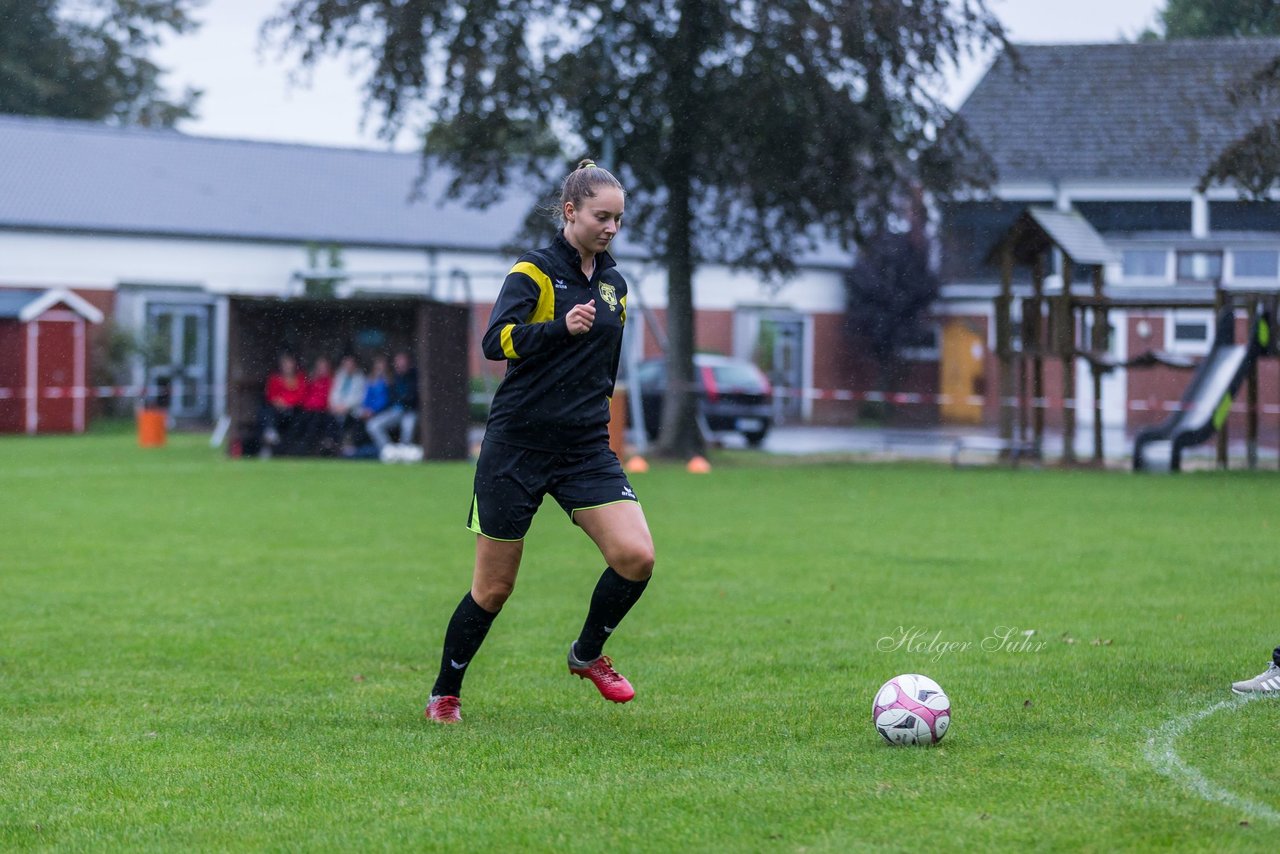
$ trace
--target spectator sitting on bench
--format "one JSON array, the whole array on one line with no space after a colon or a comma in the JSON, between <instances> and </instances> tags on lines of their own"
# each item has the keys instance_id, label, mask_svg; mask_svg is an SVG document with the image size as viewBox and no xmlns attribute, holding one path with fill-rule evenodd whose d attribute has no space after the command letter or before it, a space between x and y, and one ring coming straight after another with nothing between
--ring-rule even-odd
<instances>
[{"instance_id":1,"label":"spectator sitting on bench","mask_svg":"<svg viewBox=\"0 0 1280 854\"><path fill-rule=\"evenodd\" d=\"M417 375L408 353L401 351L396 354L394 360L394 376L391 383L389 405L385 410L370 418L367 424L368 431L379 451L390 443L389 427L398 424L398 442L405 444L411 443L417 420L418 402Z\"/></svg>"},{"instance_id":2,"label":"spectator sitting on bench","mask_svg":"<svg viewBox=\"0 0 1280 854\"><path fill-rule=\"evenodd\" d=\"M387 358L380 355L374 357L369 375L366 382L364 397L356 413L357 425L350 442L343 445L342 454L347 457L377 458L377 448L370 444L365 448L369 436L365 435L370 421L379 414L386 410L390 403L390 388L387 377Z\"/></svg>"},{"instance_id":3,"label":"spectator sitting on bench","mask_svg":"<svg viewBox=\"0 0 1280 854\"><path fill-rule=\"evenodd\" d=\"M336 444L330 438L328 407L328 402L333 381L331 362L328 357L321 355L314 361L311 375L306 383L301 407L302 411L304 453L333 453L336 449Z\"/></svg>"},{"instance_id":4,"label":"spectator sitting on bench","mask_svg":"<svg viewBox=\"0 0 1280 854\"><path fill-rule=\"evenodd\" d=\"M269 456L277 449L284 452L294 449L302 427L300 411L306 388L306 377L298 368L297 360L288 352L279 355L278 370L269 375L266 384L265 395L266 401L260 413L260 424L262 432L262 455Z\"/></svg>"},{"instance_id":5,"label":"spectator sitting on bench","mask_svg":"<svg viewBox=\"0 0 1280 854\"><path fill-rule=\"evenodd\" d=\"M354 356L350 354L344 354L340 361L338 370L333 379L328 401L328 429L327 438L337 446L352 445L351 437L360 425L358 413L365 399L366 379Z\"/></svg>"}]
</instances>

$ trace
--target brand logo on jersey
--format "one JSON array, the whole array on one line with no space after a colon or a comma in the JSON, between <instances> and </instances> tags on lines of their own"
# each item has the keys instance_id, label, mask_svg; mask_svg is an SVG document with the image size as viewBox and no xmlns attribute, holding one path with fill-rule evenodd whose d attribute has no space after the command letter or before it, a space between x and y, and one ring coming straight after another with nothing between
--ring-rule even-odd
<instances>
[{"instance_id":1,"label":"brand logo on jersey","mask_svg":"<svg viewBox=\"0 0 1280 854\"><path fill-rule=\"evenodd\" d=\"M558 289L567 289L567 286L564 280L558 279L554 279L554 287Z\"/></svg>"},{"instance_id":2,"label":"brand logo on jersey","mask_svg":"<svg viewBox=\"0 0 1280 854\"><path fill-rule=\"evenodd\" d=\"M617 312L618 300L615 287L612 285L604 283L600 283L599 288L599 292L602 300L609 305L611 311Z\"/></svg>"}]
</instances>

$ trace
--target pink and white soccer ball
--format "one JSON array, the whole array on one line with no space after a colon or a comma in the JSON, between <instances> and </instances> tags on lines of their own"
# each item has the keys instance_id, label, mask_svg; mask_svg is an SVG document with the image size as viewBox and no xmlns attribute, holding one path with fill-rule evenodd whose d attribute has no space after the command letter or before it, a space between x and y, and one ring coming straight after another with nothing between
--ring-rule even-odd
<instances>
[{"instance_id":1,"label":"pink and white soccer ball","mask_svg":"<svg viewBox=\"0 0 1280 854\"><path fill-rule=\"evenodd\" d=\"M949 728L951 712L949 699L938 683L927 677L916 674L902 674L888 681L878 690L873 707L873 719L876 729L890 744L899 745L918 744L927 745L936 743L942 739Z\"/></svg>"}]
</instances>

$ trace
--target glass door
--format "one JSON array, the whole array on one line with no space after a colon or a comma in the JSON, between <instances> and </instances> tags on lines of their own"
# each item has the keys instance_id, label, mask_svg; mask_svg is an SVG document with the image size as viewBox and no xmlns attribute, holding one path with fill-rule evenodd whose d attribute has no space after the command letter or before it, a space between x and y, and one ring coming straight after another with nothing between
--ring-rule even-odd
<instances>
[{"instance_id":1,"label":"glass door","mask_svg":"<svg viewBox=\"0 0 1280 854\"><path fill-rule=\"evenodd\" d=\"M774 311L760 315L753 359L768 377L774 389L775 423L799 420L803 410L804 378L803 352L804 330L803 319L789 312Z\"/></svg>"},{"instance_id":2,"label":"glass door","mask_svg":"<svg viewBox=\"0 0 1280 854\"><path fill-rule=\"evenodd\" d=\"M147 384L149 389L158 389L161 404L166 406L174 418L208 419L211 413L210 365L211 359L211 307L203 305L157 303L148 306L148 332L154 344L148 356L153 360L147 367Z\"/></svg>"}]
</instances>

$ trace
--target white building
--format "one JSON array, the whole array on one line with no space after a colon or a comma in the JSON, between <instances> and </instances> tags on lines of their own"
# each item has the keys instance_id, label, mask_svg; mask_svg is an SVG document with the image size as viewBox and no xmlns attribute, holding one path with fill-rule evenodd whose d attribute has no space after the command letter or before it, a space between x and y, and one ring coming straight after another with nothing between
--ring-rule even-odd
<instances>
[{"instance_id":1,"label":"white building","mask_svg":"<svg viewBox=\"0 0 1280 854\"><path fill-rule=\"evenodd\" d=\"M0 117L0 289L56 286L75 290L127 329L157 332L169 341L169 358L146 379L166 378L172 385L173 415L204 420L220 415L227 376L227 297L234 295L300 295L309 271L338 277L338 292L415 293L474 305L475 343L502 280L519 250L511 246L536 196L519 188L483 211L445 198L448 175L433 173L419 186L421 162L417 155L194 137L171 130L123 129L67 120ZM825 336L838 335L844 303L841 275L850 260L842 251L825 249L805 259L800 274L777 290L750 274L713 266L700 267L695 283L700 346L748 356L756 346L761 322L772 323L785 334L770 337L785 349L785 374L776 377L784 387L805 388L839 379L815 363L814 353L830 350ZM616 253L644 311L633 311L628 340L652 353L654 336L644 334L645 319L660 319L666 304L665 273L644 248L625 241L625 231ZM794 396L796 416L812 416L815 404L806 396ZM473 373L499 372L473 352ZM332 250L341 270L329 270Z\"/></svg>"}]
</instances>

